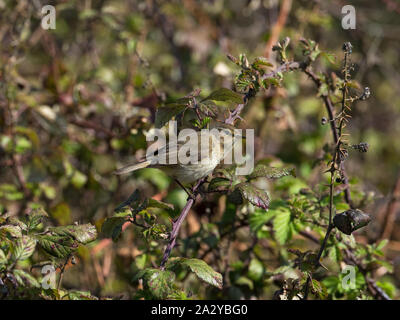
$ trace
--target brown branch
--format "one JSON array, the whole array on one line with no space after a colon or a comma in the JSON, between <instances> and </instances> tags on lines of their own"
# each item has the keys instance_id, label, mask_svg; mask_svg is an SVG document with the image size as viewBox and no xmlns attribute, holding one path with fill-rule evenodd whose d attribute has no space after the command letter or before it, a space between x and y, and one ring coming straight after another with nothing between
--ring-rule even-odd
<instances>
[{"instance_id":1,"label":"brown branch","mask_svg":"<svg viewBox=\"0 0 400 320\"><path fill-rule=\"evenodd\" d=\"M320 244L320 240L313 235L303 230L302 230L298 232L300 233L299 234L308 239L317 244Z\"/></svg>"},{"instance_id":2,"label":"brown branch","mask_svg":"<svg viewBox=\"0 0 400 320\"><path fill-rule=\"evenodd\" d=\"M13 168L18 181L23 192L26 198L30 196L30 190L27 188L25 174L24 176L21 160L21 155L17 154L13 154L12 157Z\"/></svg>"},{"instance_id":3,"label":"brown branch","mask_svg":"<svg viewBox=\"0 0 400 320\"><path fill-rule=\"evenodd\" d=\"M389 203L388 204L387 209L385 213L385 219L383 231L381 237L381 239L390 239L393 229L395 225L396 214L399 207L400 197L400 175L399 175L396 182L392 192L392 195Z\"/></svg>"},{"instance_id":4,"label":"brown branch","mask_svg":"<svg viewBox=\"0 0 400 320\"><path fill-rule=\"evenodd\" d=\"M278 41L279 37L280 34L283 28L286 23L287 18L290 12L292 3L292 0L283 0L282 2L282 6L281 6L278 18L271 30L271 34L270 38L269 38L265 48L264 55L267 58L269 58L273 45Z\"/></svg>"}]
</instances>

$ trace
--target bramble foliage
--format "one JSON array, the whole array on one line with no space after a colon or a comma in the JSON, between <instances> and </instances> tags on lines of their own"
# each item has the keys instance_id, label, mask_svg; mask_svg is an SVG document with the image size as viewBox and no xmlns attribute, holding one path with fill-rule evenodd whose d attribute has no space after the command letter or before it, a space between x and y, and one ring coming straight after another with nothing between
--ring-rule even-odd
<instances>
[{"instance_id":1,"label":"bramble foliage","mask_svg":"<svg viewBox=\"0 0 400 320\"><path fill-rule=\"evenodd\" d=\"M388 193L398 160L398 127L397 92L392 86L398 80L387 70L398 64L394 52L399 44L388 37L379 45L383 33L353 34L351 39L336 28L339 21L322 2L294 1L290 17L269 57L263 56L265 44L274 35L265 29L275 7L251 1L246 6L238 1L166 2L157 0L120 2L111 0L90 3L73 1L57 3L57 29L44 31L40 26L40 11L29 1L6 1L1 6L0 31L0 299L102 299L106 298L165 299L389 299L398 297L398 275L391 261L396 251L395 231L386 241L382 235L386 233L377 208L380 192ZM146 135L152 127L165 129L169 120L177 120L179 128L203 129L222 123L239 128L255 128L256 161L254 170L247 176L236 176L234 166L221 166L191 190L196 197L194 201L162 171L147 168L122 177L111 174L121 165L143 157L147 146ZM55 286L46 290L44 266L55 267ZM392 17L382 10L382 22ZM372 42L381 49L367 49Z\"/></svg>"},{"instance_id":2,"label":"bramble foliage","mask_svg":"<svg viewBox=\"0 0 400 320\"><path fill-rule=\"evenodd\" d=\"M86 244L96 239L97 235L96 229L92 224L62 226L56 227L48 227L44 228L45 222L48 218L48 215L42 208L38 207L33 209L26 215L21 220L8 214L0 214L0 281L2 298L15 299L40 298L49 299L72 299L76 298L87 299L95 299L89 293L65 290L58 287L43 286L43 283L46 279L41 280L20 266L26 260L31 258L36 251L46 253L30 268L37 268L49 265L56 266L63 272L66 265L70 261L74 263L74 255L77 251L80 245Z\"/></svg>"}]
</instances>

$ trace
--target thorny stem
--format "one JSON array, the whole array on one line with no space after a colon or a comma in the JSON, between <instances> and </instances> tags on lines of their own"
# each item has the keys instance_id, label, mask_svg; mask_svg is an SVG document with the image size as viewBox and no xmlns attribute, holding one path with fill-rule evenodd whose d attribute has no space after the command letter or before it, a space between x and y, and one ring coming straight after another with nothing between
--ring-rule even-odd
<instances>
[{"instance_id":1,"label":"thorny stem","mask_svg":"<svg viewBox=\"0 0 400 320\"><path fill-rule=\"evenodd\" d=\"M336 123L337 117L334 116L334 107L332 101L328 95L322 95L322 99L325 105L328 115L332 133L333 138L335 145L339 143L339 137L338 128L336 127ZM344 185L347 186L344 191L345 200L352 209L353 206L349 188L348 187L348 178L345 170L343 166L341 168L343 180ZM311 71L308 65L302 64L300 66L304 73L309 76L309 77L315 84L318 88L322 85L321 81L316 74Z\"/></svg>"},{"instance_id":2,"label":"thorny stem","mask_svg":"<svg viewBox=\"0 0 400 320\"><path fill-rule=\"evenodd\" d=\"M330 186L329 218L329 222L327 230L316 259L316 266L320 265L320 259L325 248L330 235L334 227L332 222L333 212L333 185L334 173L340 169L345 184L348 185L348 179L344 169L342 161L340 160L339 153L341 152L342 138L343 134L342 131L348 116L345 112L350 109L346 104L347 98L347 84L349 80L349 58L350 52L345 51L344 63L344 67L343 71L344 75L344 82L342 99L341 103L342 109L340 113L334 119L333 114L333 105L328 95L322 97L327 108L332 131L335 144L335 148L332 162L329 170L331 174L329 188ZM376 298L380 298L384 300L391 300L389 296L380 288L376 284L374 280L368 277L367 271L363 265L358 261L356 259L350 250L346 249L345 252L348 259L355 264L363 275L367 284L368 291ZM303 67L303 71L315 82L318 87L322 84L318 77L309 70ZM345 190L345 200L352 209L353 207L348 186ZM309 274L305 286L304 300L307 300L311 277ZM339 120L339 127L336 127L336 120ZM314 241L313 237L307 236L310 239ZM337 163L339 164L337 168Z\"/></svg>"},{"instance_id":3,"label":"thorny stem","mask_svg":"<svg viewBox=\"0 0 400 320\"><path fill-rule=\"evenodd\" d=\"M344 82L342 90L342 109L340 113L340 117L337 117L339 122L339 127L336 127L336 119L333 114L332 104L328 96L325 96L324 102L326 102L335 144L334 152L330 167L328 171L330 172L329 195L329 221L325 236L317 255L315 262L315 267L321 266L320 260L325 249L331 232L335 228L332 219L334 212L333 195L334 191L334 178L336 171L341 171L343 177L343 170L342 161L340 156L342 141L344 123L346 120L346 107L347 87L349 76L349 71L348 60L350 52L349 50L345 50L343 73L344 75ZM311 77L317 85L320 85L320 81L311 71L304 69L305 73ZM309 276L306 281L305 288L304 299L307 299L311 277ZM345 197L347 202L350 204L349 197ZM346 190L349 192L348 187Z\"/></svg>"},{"instance_id":4,"label":"thorny stem","mask_svg":"<svg viewBox=\"0 0 400 320\"><path fill-rule=\"evenodd\" d=\"M345 110L347 108L346 104L347 88L348 79L349 75L348 68L348 58L349 52L345 51L343 72L344 76L344 82L342 90L343 93L342 98L342 108L341 115L338 120L339 120L339 126L335 132L334 137L338 137L334 139L335 147L333 156L329 170L330 174L329 193L329 221L328 226L325 237L318 253L315 264L316 266L320 266L320 259L324 250L326 246L327 241L331 232L334 227L332 220L334 208L333 200L334 186L334 180L335 172L342 169L342 162L339 153L341 152L342 138L342 132L346 115ZM335 129L336 125L335 121L331 121Z\"/></svg>"},{"instance_id":5,"label":"thorny stem","mask_svg":"<svg viewBox=\"0 0 400 320\"><path fill-rule=\"evenodd\" d=\"M160 270L164 270L172 250L174 248L179 231L182 224L194 203L195 201L194 197L197 197L198 191L200 186L205 182L206 178L201 178L197 183L191 190L194 196L189 198L186 204L177 220L173 221L173 227L169 237L169 241L165 250L163 256L160 266Z\"/></svg>"}]
</instances>

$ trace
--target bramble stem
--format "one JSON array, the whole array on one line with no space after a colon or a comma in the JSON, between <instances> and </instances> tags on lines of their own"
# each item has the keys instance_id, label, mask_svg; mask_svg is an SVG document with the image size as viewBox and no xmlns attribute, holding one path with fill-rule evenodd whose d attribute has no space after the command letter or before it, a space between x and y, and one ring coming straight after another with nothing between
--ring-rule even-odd
<instances>
[{"instance_id":1,"label":"bramble stem","mask_svg":"<svg viewBox=\"0 0 400 320\"><path fill-rule=\"evenodd\" d=\"M177 220L173 221L173 227L169 237L169 241L165 250L163 256L160 266L160 270L165 270L165 266L170 256L171 252L175 245L178 234L181 226L186 217L189 212L195 201L194 197L190 197L182 211ZM193 188L192 191L193 196L195 197L197 196L199 187L205 182L206 178L201 178L196 184Z\"/></svg>"}]
</instances>

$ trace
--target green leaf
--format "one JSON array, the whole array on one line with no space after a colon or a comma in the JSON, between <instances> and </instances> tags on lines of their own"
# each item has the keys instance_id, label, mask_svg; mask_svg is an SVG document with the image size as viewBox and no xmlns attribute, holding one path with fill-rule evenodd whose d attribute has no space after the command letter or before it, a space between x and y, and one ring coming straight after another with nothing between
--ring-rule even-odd
<instances>
[{"instance_id":1,"label":"green leaf","mask_svg":"<svg viewBox=\"0 0 400 320\"><path fill-rule=\"evenodd\" d=\"M260 70L266 67L273 67L273 64L268 61L265 57L258 57L256 58L255 58L253 63L252 64L253 68Z\"/></svg>"},{"instance_id":2,"label":"green leaf","mask_svg":"<svg viewBox=\"0 0 400 320\"><path fill-rule=\"evenodd\" d=\"M19 126L14 127L14 129L16 133L24 134L28 137L33 144L35 148L38 148L40 145L40 140L36 132L32 129L25 127Z\"/></svg>"},{"instance_id":3,"label":"green leaf","mask_svg":"<svg viewBox=\"0 0 400 320\"><path fill-rule=\"evenodd\" d=\"M36 241L34 238L27 236L24 235L15 242L12 247L12 257L14 261L24 260L30 257L33 253L35 249L36 245Z\"/></svg>"},{"instance_id":4,"label":"green leaf","mask_svg":"<svg viewBox=\"0 0 400 320\"><path fill-rule=\"evenodd\" d=\"M389 273L392 273L393 271L393 266L390 262L383 260L376 260L375 262L380 265L386 268Z\"/></svg>"},{"instance_id":5,"label":"green leaf","mask_svg":"<svg viewBox=\"0 0 400 320\"><path fill-rule=\"evenodd\" d=\"M205 261L198 259L178 258L170 259L170 260L167 266L168 269L174 269L177 265L187 267L198 277L205 282L218 288L222 290L223 284L222 275L211 268Z\"/></svg>"},{"instance_id":6,"label":"green leaf","mask_svg":"<svg viewBox=\"0 0 400 320\"><path fill-rule=\"evenodd\" d=\"M27 228L28 230L32 230L36 228L43 220L44 218L48 217L48 214L42 209L44 208L38 208L34 209L28 214L27 219Z\"/></svg>"},{"instance_id":7,"label":"green leaf","mask_svg":"<svg viewBox=\"0 0 400 320\"><path fill-rule=\"evenodd\" d=\"M164 106L158 107L156 112L155 119L155 128L159 128L163 127L166 123L174 117L183 112L187 107L190 99L183 98L185 99L181 99L176 102L168 104Z\"/></svg>"},{"instance_id":8,"label":"green leaf","mask_svg":"<svg viewBox=\"0 0 400 320\"><path fill-rule=\"evenodd\" d=\"M262 263L257 259L253 258L250 262L249 266L248 277L253 280L255 281L259 281L262 279L264 272L264 267Z\"/></svg>"},{"instance_id":9,"label":"green leaf","mask_svg":"<svg viewBox=\"0 0 400 320\"><path fill-rule=\"evenodd\" d=\"M261 177L263 177L271 179L278 179L285 176L291 175L295 178L295 170L293 167L287 168L279 168L269 167L263 164L257 164L252 173L248 176L249 179L253 179Z\"/></svg>"},{"instance_id":10,"label":"green leaf","mask_svg":"<svg viewBox=\"0 0 400 320\"><path fill-rule=\"evenodd\" d=\"M71 237L79 242L83 244L86 244L96 239L97 237L97 231L95 226L89 223L87 224L80 225L60 226L62 227L49 228L49 231L55 235L58 235L67 237Z\"/></svg>"},{"instance_id":11,"label":"green leaf","mask_svg":"<svg viewBox=\"0 0 400 320\"><path fill-rule=\"evenodd\" d=\"M229 89L225 88L221 88L217 90L212 92L209 96L202 100L203 101L207 100L222 101L230 101L236 103L243 103L243 99L241 95Z\"/></svg>"},{"instance_id":12,"label":"green leaf","mask_svg":"<svg viewBox=\"0 0 400 320\"><path fill-rule=\"evenodd\" d=\"M329 63L334 64L336 63L335 59L335 55L331 53L325 52L321 52L321 56L326 59Z\"/></svg>"},{"instance_id":13,"label":"green leaf","mask_svg":"<svg viewBox=\"0 0 400 320\"><path fill-rule=\"evenodd\" d=\"M339 277L335 276L329 276L322 280L322 282L326 288L328 293L333 294L337 291L337 289L340 285L340 281Z\"/></svg>"},{"instance_id":14,"label":"green leaf","mask_svg":"<svg viewBox=\"0 0 400 320\"><path fill-rule=\"evenodd\" d=\"M117 206L117 207L113 210L117 212L119 211L123 208L127 206L129 206L133 203L139 200L140 198L140 193L138 189L136 189L129 197L129 198Z\"/></svg>"},{"instance_id":15,"label":"green leaf","mask_svg":"<svg viewBox=\"0 0 400 320\"><path fill-rule=\"evenodd\" d=\"M167 211L172 211L174 210L174 206L171 204L163 202L151 198L147 200L149 201L148 202L147 207L152 208L156 208L163 209Z\"/></svg>"},{"instance_id":16,"label":"green leaf","mask_svg":"<svg viewBox=\"0 0 400 320\"><path fill-rule=\"evenodd\" d=\"M229 179L221 177L217 177L212 179L208 186L208 190L209 192L224 191L228 189L232 183Z\"/></svg>"},{"instance_id":17,"label":"green leaf","mask_svg":"<svg viewBox=\"0 0 400 320\"><path fill-rule=\"evenodd\" d=\"M387 244L388 243L388 239L385 239L381 241L380 240L379 244L376 245L376 249L378 250L382 250Z\"/></svg>"},{"instance_id":18,"label":"green leaf","mask_svg":"<svg viewBox=\"0 0 400 320\"><path fill-rule=\"evenodd\" d=\"M284 244L289 240L290 240L292 235L291 218L291 212L286 208L281 207L279 211L278 209L273 223L273 227L275 232L275 237L280 244Z\"/></svg>"},{"instance_id":19,"label":"green leaf","mask_svg":"<svg viewBox=\"0 0 400 320\"><path fill-rule=\"evenodd\" d=\"M377 281L376 284L388 294L390 298L393 298L395 296L396 292L396 287L393 283L386 281Z\"/></svg>"},{"instance_id":20,"label":"green leaf","mask_svg":"<svg viewBox=\"0 0 400 320\"><path fill-rule=\"evenodd\" d=\"M25 271L20 269L16 269L13 271L13 275L14 275L16 279L18 284L22 286L26 286L27 285L33 287L40 288L40 284L32 275Z\"/></svg>"},{"instance_id":21,"label":"green leaf","mask_svg":"<svg viewBox=\"0 0 400 320\"><path fill-rule=\"evenodd\" d=\"M22 232L20 227L19 226L11 225L2 225L4 226L0 226L0 239L3 238L4 238L8 235L15 238L19 238L22 236Z\"/></svg>"},{"instance_id":22,"label":"green leaf","mask_svg":"<svg viewBox=\"0 0 400 320\"><path fill-rule=\"evenodd\" d=\"M247 278L243 276L239 277L235 282L235 285L244 285L248 286L250 290L253 290L254 286L253 281L248 278Z\"/></svg>"},{"instance_id":23,"label":"green leaf","mask_svg":"<svg viewBox=\"0 0 400 320\"><path fill-rule=\"evenodd\" d=\"M321 299L326 299L328 295L327 289L324 285L324 284L320 282L315 279L312 279L311 284L311 289L312 293L313 293Z\"/></svg>"},{"instance_id":24,"label":"green leaf","mask_svg":"<svg viewBox=\"0 0 400 320\"><path fill-rule=\"evenodd\" d=\"M101 232L103 233L105 237L110 238L114 241L116 241L119 237L122 231L122 227L124 223L129 220L125 217L120 217L114 216L116 217L112 217L105 220L102 226Z\"/></svg>"},{"instance_id":25,"label":"green leaf","mask_svg":"<svg viewBox=\"0 0 400 320\"><path fill-rule=\"evenodd\" d=\"M0 185L0 198L4 197L6 199L12 201L20 200L24 198L24 194L18 190L16 186L11 184L4 184Z\"/></svg>"},{"instance_id":26,"label":"green leaf","mask_svg":"<svg viewBox=\"0 0 400 320\"><path fill-rule=\"evenodd\" d=\"M0 265L2 264L6 264L8 262L7 257L2 249L0 249Z\"/></svg>"},{"instance_id":27,"label":"green leaf","mask_svg":"<svg viewBox=\"0 0 400 320\"><path fill-rule=\"evenodd\" d=\"M267 192L256 187L249 183L243 183L239 184L235 186L235 190L239 190L244 199L248 200L248 201L254 205L263 209L267 210L269 206L270 200L269 196Z\"/></svg>"},{"instance_id":28,"label":"green leaf","mask_svg":"<svg viewBox=\"0 0 400 320\"><path fill-rule=\"evenodd\" d=\"M249 225L252 232L257 232L264 225L273 218L274 215L269 212L264 211L264 210L257 209L254 211L255 212L250 214L249 221Z\"/></svg>"},{"instance_id":29,"label":"green leaf","mask_svg":"<svg viewBox=\"0 0 400 320\"><path fill-rule=\"evenodd\" d=\"M95 296L94 296L88 291L69 291L67 295L68 299L71 300L100 300Z\"/></svg>"},{"instance_id":30,"label":"green leaf","mask_svg":"<svg viewBox=\"0 0 400 320\"><path fill-rule=\"evenodd\" d=\"M73 174L71 179L71 183L78 189L82 188L86 183L88 179L86 175L83 173L75 169L75 170Z\"/></svg>"},{"instance_id":31,"label":"green leaf","mask_svg":"<svg viewBox=\"0 0 400 320\"><path fill-rule=\"evenodd\" d=\"M43 248L45 252L54 257L59 258L65 258L75 251L76 251L80 243L72 238L58 235L44 234L46 235L38 235L37 238L39 245Z\"/></svg>"},{"instance_id":32,"label":"green leaf","mask_svg":"<svg viewBox=\"0 0 400 320\"><path fill-rule=\"evenodd\" d=\"M340 249L337 245L333 245L329 250L329 257L332 261L337 262L339 262L341 259L341 253Z\"/></svg>"},{"instance_id":33,"label":"green leaf","mask_svg":"<svg viewBox=\"0 0 400 320\"><path fill-rule=\"evenodd\" d=\"M30 140L26 139L26 138L21 136L17 136L15 142L16 140L15 151L16 153L20 153L20 154L24 153L28 150L32 148L32 144Z\"/></svg>"},{"instance_id":34,"label":"green leaf","mask_svg":"<svg viewBox=\"0 0 400 320\"><path fill-rule=\"evenodd\" d=\"M162 270L149 268L141 271L136 275L134 279L143 279L144 283L144 287L148 290L153 297L157 299L165 299L174 292L174 286L175 274L171 271L167 270L163 271Z\"/></svg>"}]
</instances>

